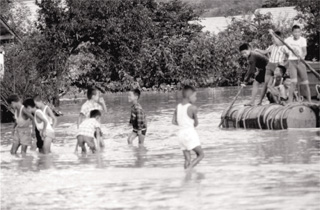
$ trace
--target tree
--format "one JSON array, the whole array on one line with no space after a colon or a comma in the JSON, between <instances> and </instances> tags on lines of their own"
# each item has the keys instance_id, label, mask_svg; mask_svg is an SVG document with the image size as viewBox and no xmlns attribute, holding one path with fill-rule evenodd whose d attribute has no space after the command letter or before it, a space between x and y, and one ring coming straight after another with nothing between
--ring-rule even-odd
<instances>
[{"instance_id":1,"label":"tree","mask_svg":"<svg viewBox=\"0 0 320 210\"><path fill-rule=\"evenodd\" d=\"M34 23L31 19L31 12L29 8L22 2L17 0L1 0L0 3L0 13L1 15L11 28L20 36L24 36L34 32L35 28L35 24Z\"/></svg>"}]
</instances>

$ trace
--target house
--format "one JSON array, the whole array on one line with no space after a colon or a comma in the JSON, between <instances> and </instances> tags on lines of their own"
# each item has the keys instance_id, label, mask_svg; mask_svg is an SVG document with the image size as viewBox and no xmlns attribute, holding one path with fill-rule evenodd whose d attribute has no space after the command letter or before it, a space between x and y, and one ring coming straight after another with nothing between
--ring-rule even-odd
<instances>
[{"instance_id":1,"label":"house","mask_svg":"<svg viewBox=\"0 0 320 210\"><path fill-rule=\"evenodd\" d=\"M203 27L202 31L217 34L222 31L224 31L231 22L232 20L232 18L241 19L244 17L242 16L232 16L228 17L211 17L201 18L200 21L191 21L188 23L195 24L199 24L203 26Z\"/></svg>"},{"instance_id":2,"label":"house","mask_svg":"<svg viewBox=\"0 0 320 210\"><path fill-rule=\"evenodd\" d=\"M247 16L249 15L243 16L239 15L241 16L220 17L209 17L203 18L199 21L190 21L190 23L195 24L199 24L205 27L203 29L204 32L208 32L216 34L226 29L227 27L231 22L232 18L240 19L249 17ZM272 17L272 21L275 23L282 20L293 20L296 15L298 14L297 9L296 11L294 7L279 7L275 8L262 8L256 9L254 13L258 12L262 14L266 14L270 13Z\"/></svg>"}]
</instances>

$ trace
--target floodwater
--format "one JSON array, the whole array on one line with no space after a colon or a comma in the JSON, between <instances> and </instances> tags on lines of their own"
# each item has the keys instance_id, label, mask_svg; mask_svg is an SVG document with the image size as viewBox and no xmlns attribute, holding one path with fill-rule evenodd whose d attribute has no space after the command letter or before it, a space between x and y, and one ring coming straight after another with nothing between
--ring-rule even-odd
<instances>
[{"instance_id":1,"label":"floodwater","mask_svg":"<svg viewBox=\"0 0 320 210\"><path fill-rule=\"evenodd\" d=\"M57 137L52 147L52 155L41 155L34 151L29 150L26 157L9 155L11 139L9 125L2 125L1 134L1 209L17 209L21 210L34 209L89 209L126 209L139 210L162 209L166 210L175 209L206 209L210 210L217 209L229 210L240 209L250 210L252 209L267 210L287 209L291 210L320 209L320 129L308 129L275 131L219 129L220 115L232 100L238 88L217 88L203 90L198 93L199 120L200 124L197 129L205 152L205 158L190 174L183 171L183 157L177 143L177 128L171 124L172 113L180 97L180 93L144 93L140 102L148 114L149 127L144 147L139 148L136 141L134 146L127 146L126 139L131 129L128 125L130 106L127 102L126 94L107 95L105 99L109 109L103 120L103 130L106 149L99 154L74 154L76 125L80 104L65 105L61 108L65 115L58 118L60 122L56 132ZM246 88L238 103L248 102L250 90Z\"/></svg>"}]
</instances>

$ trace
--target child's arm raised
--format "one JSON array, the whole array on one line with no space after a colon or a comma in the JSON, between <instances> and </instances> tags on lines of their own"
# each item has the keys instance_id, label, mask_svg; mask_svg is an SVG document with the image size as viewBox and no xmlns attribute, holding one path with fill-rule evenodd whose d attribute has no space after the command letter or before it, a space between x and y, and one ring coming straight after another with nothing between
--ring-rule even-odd
<instances>
[{"instance_id":1,"label":"child's arm raised","mask_svg":"<svg viewBox=\"0 0 320 210\"><path fill-rule=\"evenodd\" d=\"M172 124L174 125L178 125L177 118L177 108L174 112L172 120Z\"/></svg>"}]
</instances>

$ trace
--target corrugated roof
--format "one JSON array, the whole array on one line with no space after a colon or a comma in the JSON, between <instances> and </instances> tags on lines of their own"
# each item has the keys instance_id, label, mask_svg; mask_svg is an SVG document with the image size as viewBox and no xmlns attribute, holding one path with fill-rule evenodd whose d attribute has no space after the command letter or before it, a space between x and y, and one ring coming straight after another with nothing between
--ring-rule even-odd
<instances>
[{"instance_id":1,"label":"corrugated roof","mask_svg":"<svg viewBox=\"0 0 320 210\"><path fill-rule=\"evenodd\" d=\"M225 30L232 20L232 18L241 19L244 17L242 16L232 16L228 17L211 17L201 18L201 20L199 21L190 21L190 23L195 24L199 24L203 26L204 26L203 31L206 32L206 31L217 34L218 33Z\"/></svg>"},{"instance_id":2,"label":"corrugated roof","mask_svg":"<svg viewBox=\"0 0 320 210\"><path fill-rule=\"evenodd\" d=\"M290 19L294 19L297 15L298 13L296 9L295 11L295 7L278 7L276 8L260 8L255 10L255 13L258 12L262 14L266 14L271 13L274 22L275 21L280 20L285 18Z\"/></svg>"},{"instance_id":3,"label":"corrugated roof","mask_svg":"<svg viewBox=\"0 0 320 210\"><path fill-rule=\"evenodd\" d=\"M229 24L230 24L233 17L237 19L247 18L249 16L233 16L229 17L209 17L203 18L199 21L190 21L190 23L197 24L204 26L203 31L207 31L211 33L215 33L216 34L226 29ZM266 14L271 13L272 19L274 23L276 23L280 20L288 19L292 19L293 21L294 17L299 13L293 8L295 7L279 7L277 8L262 8L255 10L255 13L258 12L262 14Z\"/></svg>"}]
</instances>

